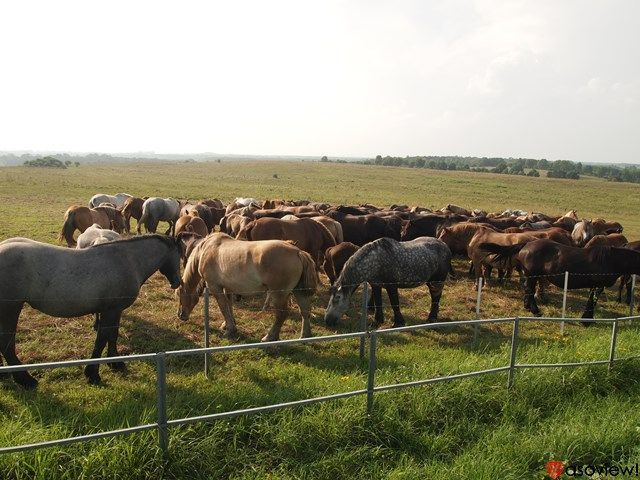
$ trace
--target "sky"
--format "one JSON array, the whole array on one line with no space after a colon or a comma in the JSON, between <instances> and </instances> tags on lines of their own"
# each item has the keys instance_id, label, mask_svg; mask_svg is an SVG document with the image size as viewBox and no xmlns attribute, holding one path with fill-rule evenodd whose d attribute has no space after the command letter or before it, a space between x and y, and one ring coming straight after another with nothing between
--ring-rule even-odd
<instances>
[{"instance_id":1,"label":"sky","mask_svg":"<svg viewBox=\"0 0 640 480\"><path fill-rule=\"evenodd\" d=\"M190 153L207 152L244 154L333 156L418 155L461 155L567 159L576 161L640 163L640 56L640 3L636 0L573 0L497 1L484 0L348 1L213 1L111 0L107 2L26 0L0 3L0 150Z\"/></svg>"}]
</instances>

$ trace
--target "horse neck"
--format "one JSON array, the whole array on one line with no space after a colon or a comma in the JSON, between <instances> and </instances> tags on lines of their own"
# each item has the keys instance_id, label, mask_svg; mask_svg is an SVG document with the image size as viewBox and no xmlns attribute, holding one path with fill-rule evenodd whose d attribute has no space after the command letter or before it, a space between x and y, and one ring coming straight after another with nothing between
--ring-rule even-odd
<instances>
[{"instance_id":1,"label":"horse neck","mask_svg":"<svg viewBox=\"0 0 640 480\"><path fill-rule=\"evenodd\" d=\"M349 291L349 293L353 292L360 284L368 280L365 271L366 269L361 268L360 263L365 260L368 252L359 253L357 251L345 264L341 273L336 282L337 286L341 286Z\"/></svg>"},{"instance_id":2,"label":"horse neck","mask_svg":"<svg viewBox=\"0 0 640 480\"><path fill-rule=\"evenodd\" d=\"M169 248L164 242L157 238L151 237L130 241L127 246L130 250L130 256L132 260L137 266L137 270L141 277L143 283L156 271L158 270L164 261Z\"/></svg>"},{"instance_id":3,"label":"horse neck","mask_svg":"<svg viewBox=\"0 0 640 480\"><path fill-rule=\"evenodd\" d=\"M188 293L194 293L200 283L202 278L199 269L200 252L199 248L200 241L192 251L187 261L182 279L183 285L183 289Z\"/></svg>"}]
</instances>

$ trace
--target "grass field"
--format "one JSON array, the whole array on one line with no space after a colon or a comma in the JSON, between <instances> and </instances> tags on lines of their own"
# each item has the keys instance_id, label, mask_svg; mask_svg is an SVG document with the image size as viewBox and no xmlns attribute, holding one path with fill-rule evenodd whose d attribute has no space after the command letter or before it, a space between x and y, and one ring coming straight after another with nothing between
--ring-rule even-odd
<instances>
[{"instance_id":1,"label":"grass field","mask_svg":"<svg viewBox=\"0 0 640 480\"><path fill-rule=\"evenodd\" d=\"M535 370L518 372L513 389L506 390L506 375L502 374L378 394L372 416L366 417L363 397L170 430L170 459L164 463L153 432L24 453L0 456L0 478L347 478L544 478L544 463L552 459L578 463L634 463L640 459L639 361L620 362L610 375L604 367L583 367L572 370ZM448 203L490 210L517 208L560 214L575 208L580 216L620 220L630 241L640 238L639 187L587 178L578 181L353 165L266 161L105 166L83 166L60 171L20 168L0 168L0 239L21 235L55 244L65 209L73 203L86 203L93 193L125 193L197 199L207 197L307 198L318 201L379 204L402 203L440 208ZM366 364L359 359L355 340L281 349L276 353L240 352L214 356L210 381L204 378L201 358L173 360L168 366L169 418L175 418L267 404L363 388L366 383ZM87 386L80 368L36 372L40 382L37 392L24 392L10 380L0 382L0 447L96 432L155 421L154 365L132 363L124 375L102 368L103 386ZM478 344L473 346L468 328L398 335L384 339L379 346L377 384L399 382L504 365L509 359L510 325L482 327ZM176 319L176 301L165 279L156 275L145 285L136 303L124 313L119 346L122 355L201 346L203 337L201 307L186 324ZM61 319L48 317L26 307L22 314L17 336L18 354L25 363L89 357L94 337L91 318ZM523 326L519 362L537 363L607 358L611 327L568 325L566 337L560 337L557 325L534 323ZM440 316L443 321L474 317L475 297L472 282L463 275L464 261L455 261L460 279L445 286ZM271 313L261 312L262 298L244 300L236 309L241 342L258 341L272 323ZM482 317L524 314L516 281L501 287L488 287L482 303ZM313 335L357 330L359 295L353 298L354 308L335 331L327 329L321 321L329 289L325 278L314 307ZM425 321L429 304L426 287L402 292L403 312L409 325ZM624 324L618 340L618 356L638 354L639 328ZM598 309L596 316L626 315L627 307L616 303L612 291ZM557 316L561 310L561 292L552 289L544 313ZM295 311L282 330L282 338L297 337L300 319ZM569 313L577 317L587 292L569 294ZM212 344L226 344L217 327L221 314L211 305L216 332Z\"/></svg>"}]
</instances>

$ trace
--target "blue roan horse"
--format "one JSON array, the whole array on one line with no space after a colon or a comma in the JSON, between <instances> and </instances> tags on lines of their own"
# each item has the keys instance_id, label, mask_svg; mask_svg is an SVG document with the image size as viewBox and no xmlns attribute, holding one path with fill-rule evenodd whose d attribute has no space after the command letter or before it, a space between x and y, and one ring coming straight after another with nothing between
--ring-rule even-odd
<instances>
[{"instance_id":1,"label":"blue roan horse","mask_svg":"<svg viewBox=\"0 0 640 480\"><path fill-rule=\"evenodd\" d=\"M437 320L439 304L445 280L451 269L451 252L444 242L431 237L420 237L411 241L399 242L390 238L382 238L369 243L360 248L345 264L343 270L331 289L331 295L324 319L329 327L335 325L349 307L350 297L361 283L368 282L372 287L376 309L376 325L382 323L381 296L381 287L387 288L394 312L394 327L405 324L400 311L397 288L413 288L425 283L429 287L432 302L429 321Z\"/></svg>"},{"instance_id":2,"label":"blue roan horse","mask_svg":"<svg viewBox=\"0 0 640 480\"><path fill-rule=\"evenodd\" d=\"M143 283L158 269L167 278L174 289L180 285L180 248L173 239L159 235L148 235L99 245L79 250L58 247L23 238L10 239L0 243L0 351L9 365L20 365L15 350L15 336L19 315L25 303L48 315L67 318L96 313L98 319L96 323L97 334L91 358L99 358L106 345L108 356L117 356L116 344L122 311L133 304ZM34 388L38 382L27 372L13 373L14 381L27 388ZM89 365L84 369L90 383L100 383L98 365ZM124 362L115 362L109 365L115 370L124 368Z\"/></svg>"}]
</instances>

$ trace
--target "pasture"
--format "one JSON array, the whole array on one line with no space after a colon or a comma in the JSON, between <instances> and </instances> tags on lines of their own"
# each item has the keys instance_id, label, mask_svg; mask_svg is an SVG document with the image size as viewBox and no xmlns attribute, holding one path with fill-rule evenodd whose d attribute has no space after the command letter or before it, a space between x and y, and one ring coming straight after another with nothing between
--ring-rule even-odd
<instances>
[{"instance_id":1,"label":"pasture","mask_svg":"<svg viewBox=\"0 0 640 480\"><path fill-rule=\"evenodd\" d=\"M170 429L170 462L163 462L154 432L0 456L1 478L345 478L542 478L546 461L629 464L640 460L639 361L619 363L610 375L603 367L518 372L513 390L507 392L505 373L379 394L371 418L366 417L363 397L292 410ZM580 217L600 217L621 222L630 241L640 239L640 192L635 185L585 178L578 181L356 165L264 161L87 166L62 170L19 168L0 168L0 240L18 235L56 244L65 208L74 203L85 204L94 193L125 193L195 199L209 197L304 198L335 203L405 204L439 208L449 203L492 211L515 207L558 215L576 208ZM213 356L210 380L202 375L202 358L184 358L168 366L169 416L175 418L268 404L362 388L366 381L366 364L359 359L356 341L283 348L273 353L252 351ZM88 386L79 368L36 372L41 384L36 391L23 391L9 379L0 383L0 446L8 446L146 423L155 417L154 365L132 364L125 374L102 370L103 386ZM503 365L508 358L510 330L506 325L481 328L480 341L474 347L471 330L457 329L398 335L380 341L377 381L380 385ZM200 303L187 324L176 319L177 302L165 279L156 274L144 287L136 303L124 313L119 344L120 354L145 353L202 346L202 311ZM17 344L19 357L26 363L89 357L94 337L93 318L55 319L25 308L18 327ZM518 360L529 363L606 359L610 335L610 327L570 325L562 338L556 325L533 323L523 327ZM464 275L466 261L456 260L457 281L446 283L440 309L441 321L474 318L475 303L474 283ZM517 282L513 280L503 287L488 287L482 303L482 317L525 315ZM261 312L263 298L246 299L235 309L241 342L258 342L272 321L271 312ZM322 318L328 299L327 279L314 302L312 328L314 336L357 330L360 295L354 296L354 310L333 329L326 329ZM425 322L430 302L425 288L401 291L403 312L408 324ZM639 327L624 325L618 337L618 356L639 353ZM601 302L595 316L624 316L628 307L616 303L611 290ZM282 328L281 338L297 338L301 323L296 310ZM586 291L569 292L569 313L576 316L586 299ZM545 314L560 315L561 291L551 288ZM217 329L221 315L212 302L213 345L227 344ZM386 326L390 325L390 308L384 295Z\"/></svg>"}]
</instances>

